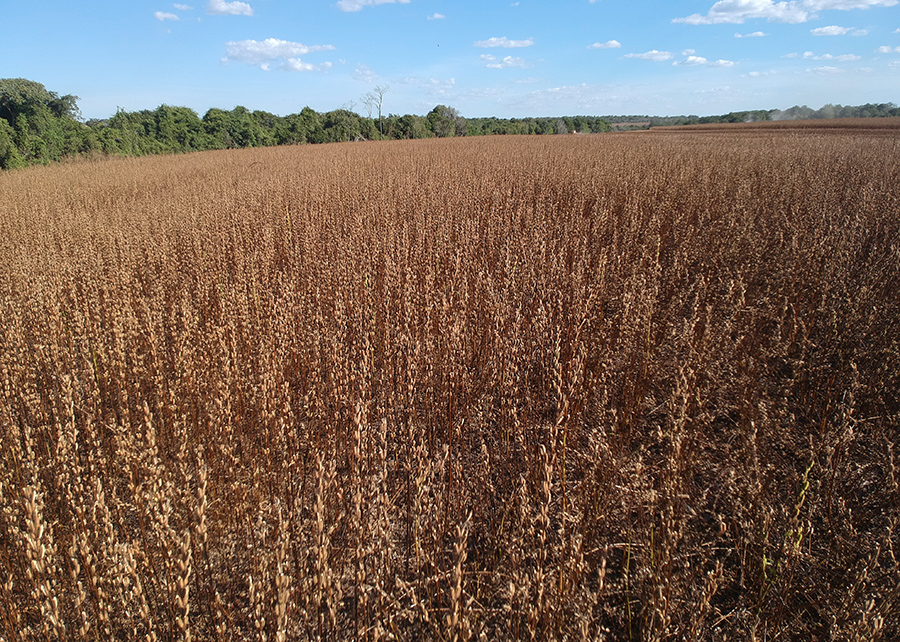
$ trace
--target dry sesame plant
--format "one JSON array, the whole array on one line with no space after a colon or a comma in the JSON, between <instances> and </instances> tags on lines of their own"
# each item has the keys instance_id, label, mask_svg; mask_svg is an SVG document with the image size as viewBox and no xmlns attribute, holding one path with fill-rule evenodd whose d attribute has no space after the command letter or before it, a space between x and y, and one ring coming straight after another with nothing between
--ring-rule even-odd
<instances>
[{"instance_id":1,"label":"dry sesame plant","mask_svg":"<svg viewBox=\"0 0 900 642\"><path fill-rule=\"evenodd\" d=\"M722 128L598 136L481 138L290 147L117 160L28 169L0 175L0 635L1 640L577 640L888 640L900 638L900 446L900 128Z\"/></svg>"}]
</instances>

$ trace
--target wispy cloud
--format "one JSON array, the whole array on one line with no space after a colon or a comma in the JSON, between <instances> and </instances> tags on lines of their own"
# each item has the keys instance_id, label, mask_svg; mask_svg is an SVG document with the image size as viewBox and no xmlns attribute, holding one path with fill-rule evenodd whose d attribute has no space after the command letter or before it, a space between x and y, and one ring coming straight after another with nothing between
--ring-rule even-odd
<instances>
[{"instance_id":1,"label":"wispy cloud","mask_svg":"<svg viewBox=\"0 0 900 642\"><path fill-rule=\"evenodd\" d=\"M676 61L672 63L675 66L697 66L720 67L733 67L735 63L733 61L720 59L715 61L710 61L705 57L693 55L689 55L684 60Z\"/></svg>"},{"instance_id":2,"label":"wispy cloud","mask_svg":"<svg viewBox=\"0 0 900 642\"><path fill-rule=\"evenodd\" d=\"M889 46L880 46L877 50L878 53L900 53L900 46L893 47Z\"/></svg>"},{"instance_id":3,"label":"wispy cloud","mask_svg":"<svg viewBox=\"0 0 900 642\"><path fill-rule=\"evenodd\" d=\"M734 23L741 24L748 20L763 19L770 22L795 23L805 22L816 17L818 11L831 10L846 10L865 9L873 7L885 7L897 5L900 0L793 0L776 2L772 0L721 0L713 5L706 15L698 14L674 19L673 23L700 25Z\"/></svg>"},{"instance_id":4,"label":"wispy cloud","mask_svg":"<svg viewBox=\"0 0 900 642\"><path fill-rule=\"evenodd\" d=\"M180 11L188 11L193 9L193 7L189 5L181 4L173 4L174 8Z\"/></svg>"},{"instance_id":5,"label":"wispy cloud","mask_svg":"<svg viewBox=\"0 0 900 642\"><path fill-rule=\"evenodd\" d=\"M455 78L443 79L438 79L433 77L419 83L419 88L423 89L429 96L436 97L445 97L454 93L456 83Z\"/></svg>"},{"instance_id":6,"label":"wispy cloud","mask_svg":"<svg viewBox=\"0 0 900 642\"><path fill-rule=\"evenodd\" d=\"M493 37L486 40L476 41L473 46L485 48L497 47L510 48L519 48L532 46L534 43L532 39L520 40L511 40L504 36L505 37Z\"/></svg>"},{"instance_id":7,"label":"wispy cloud","mask_svg":"<svg viewBox=\"0 0 900 642\"><path fill-rule=\"evenodd\" d=\"M649 94L643 93L631 86L623 85L605 85L581 83L576 85L566 85L537 89L527 93L522 101L533 111L540 111L552 113L561 113L565 111L591 111L602 110L608 113L624 112L631 113L643 113L664 100L663 96L653 93Z\"/></svg>"},{"instance_id":8,"label":"wispy cloud","mask_svg":"<svg viewBox=\"0 0 900 642\"><path fill-rule=\"evenodd\" d=\"M157 20L162 21L170 20L173 21L178 21L181 19L177 15L172 13L158 11L154 13L154 16Z\"/></svg>"},{"instance_id":9,"label":"wispy cloud","mask_svg":"<svg viewBox=\"0 0 900 642\"><path fill-rule=\"evenodd\" d=\"M411 0L340 0L337 4L338 8L344 12L356 12L366 7L378 6L378 5L399 3L402 4L408 4Z\"/></svg>"},{"instance_id":10,"label":"wispy cloud","mask_svg":"<svg viewBox=\"0 0 900 642\"><path fill-rule=\"evenodd\" d=\"M853 54L843 54L839 55L825 54L820 55L811 57L814 60L829 60L843 62L860 60L862 58L860 56Z\"/></svg>"},{"instance_id":11,"label":"wispy cloud","mask_svg":"<svg viewBox=\"0 0 900 642\"><path fill-rule=\"evenodd\" d=\"M303 72L310 71L324 71L332 67L332 63L327 61L319 64L304 63L300 58L292 58L286 60L281 67L283 69L287 71Z\"/></svg>"},{"instance_id":12,"label":"wispy cloud","mask_svg":"<svg viewBox=\"0 0 900 642\"><path fill-rule=\"evenodd\" d=\"M228 2L224 0L210 0L206 8L206 12L211 15L241 15L252 16L254 13L252 7L247 3L238 1Z\"/></svg>"},{"instance_id":13,"label":"wispy cloud","mask_svg":"<svg viewBox=\"0 0 900 642\"><path fill-rule=\"evenodd\" d=\"M841 36L847 34L851 29L849 28L832 25L813 29L809 32L814 36Z\"/></svg>"},{"instance_id":14,"label":"wispy cloud","mask_svg":"<svg viewBox=\"0 0 900 642\"><path fill-rule=\"evenodd\" d=\"M621 48L621 43L616 40L611 40L602 43L597 41L588 47L590 49L604 49Z\"/></svg>"},{"instance_id":15,"label":"wispy cloud","mask_svg":"<svg viewBox=\"0 0 900 642\"><path fill-rule=\"evenodd\" d=\"M226 42L226 56L222 61L227 62L234 61L256 66L269 71L272 62L282 60L281 68L292 71L307 71L330 68L331 63L325 63L318 65L310 65L301 61L300 57L310 53L334 50L334 45L322 45L308 46L295 42L271 38L261 41L252 40L234 41Z\"/></svg>"},{"instance_id":16,"label":"wispy cloud","mask_svg":"<svg viewBox=\"0 0 900 642\"><path fill-rule=\"evenodd\" d=\"M705 57L690 55L686 59L679 61L674 61L672 64L676 66L693 66L704 65L708 63L708 61Z\"/></svg>"},{"instance_id":17,"label":"wispy cloud","mask_svg":"<svg viewBox=\"0 0 900 642\"><path fill-rule=\"evenodd\" d=\"M723 0L714 4L706 15L696 14L687 17L674 19L672 23L679 23L696 25L734 23L741 24L750 19L766 19L772 22L781 22L796 23L805 22L808 18L808 12L797 6L798 2L780 2L776 4L770 0Z\"/></svg>"},{"instance_id":18,"label":"wispy cloud","mask_svg":"<svg viewBox=\"0 0 900 642\"><path fill-rule=\"evenodd\" d=\"M666 61L672 58L673 54L667 51L660 51L655 49L644 53L635 53L625 54L624 58L638 59L654 61Z\"/></svg>"},{"instance_id":19,"label":"wispy cloud","mask_svg":"<svg viewBox=\"0 0 900 642\"><path fill-rule=\"evenodd\" d=\"M353 79L370 84L375 82L379 79L379 75L371 69L368 65L362 63L358 64L353 74Z\"/></svg>"},{"instance_id":20,"label":"wispy cloud","mask_svg":"<svg viewBox=\"0 0 900 642\"><path fill-rule=\"evenodd\" d=\"M834 75L839 74L844 72L844 70L831 66L824 66L820 67L808 69L807 70L808 73L812 73L820 75Z\"/></svg>"},{"instance_id":21,"label":"wispy cloud","mask_svg":"<svg viewBox=\"0 0 900 642\"><path fill-rule=\"evenodd\" d=\"M757 31L748 34L734 33L734 37L739 39L742 38L754 38L765 37L768 35L761 31Z\"/></svg>"},{"instance_id":22,"label":"wispy cloud","mask_svg":"<svg viewBox=\"0 0 900 642\"><path fill-rule=\"evenodd\" d=\"M430 16L428 16L427 20L441 20L446 18L445 14L435 13Z\"/></svg>"},{"instance_id":23,"label":"wispy cloud","mask_svg":"<svg viewBox=\"0 0 900 642\"><path fill-rule=\"evenodd\" d=\"M808 60L814 60L819 61L824 60L835 61L839 61L843 62L861 60L860 56L853 54L843 54L839 55L827 54L815 54L811 51L807 51L802 54L796 53L787 54L783 57L788 58L798 58Z\"/></svg>"},{"instance_id":24,"label":"wispy cloud","mask_svg":"<svg viewBox=\"0 0 900 642\"><path fill-rule=\"evenodd\" d=\"M498 60L495 56L488 54L479 56L481 60L487 63L485 66L492 69L501 69L513 67L518 68L526 68L529 66L523 58L508 56Z\"/></svg>"}]
</instances>

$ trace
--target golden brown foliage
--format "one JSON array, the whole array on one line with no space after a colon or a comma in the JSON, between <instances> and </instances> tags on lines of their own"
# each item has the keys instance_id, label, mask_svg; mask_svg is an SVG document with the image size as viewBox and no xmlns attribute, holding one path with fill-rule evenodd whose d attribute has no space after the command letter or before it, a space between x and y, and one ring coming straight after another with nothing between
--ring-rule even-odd
<instances>
[{"instance_id":1,"label":"golden brown foliage","mask_svg":"<svg viewBox=\"0 0 900 642\"><path fill-rule=\"evenodd\" d=\"M731 131L586 137L461 139L245 150L31 169L0 176L0 638L204 640L383 639L896 639L900 633L897 438L900 421L900 164L896 136L847 130L793 135L763 128L737 137Z\"/></svg>"}]
</instances>

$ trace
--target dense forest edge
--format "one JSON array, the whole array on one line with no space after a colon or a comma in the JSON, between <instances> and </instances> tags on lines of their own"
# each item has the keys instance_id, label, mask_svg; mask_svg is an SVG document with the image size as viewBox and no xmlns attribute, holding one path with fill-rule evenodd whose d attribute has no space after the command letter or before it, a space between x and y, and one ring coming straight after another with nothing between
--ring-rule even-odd
<instances>
[{"instance_id":1,"label":"dense forest edge","mask_svg":"<svg viewBox=\"0 0 900 642\"><path fill-rule=\"evenodd\" d=\"M73 157L131 156L295 144L485 135L599 133L662 126L816 119L884 117L900 116L900 107L892 103L845 106L828 104L817 110L801 105L785 110L749 110L714 116L583 116L512 118L507 119L492 117L464 118L454 107L438 104L426 116L382 114L383 89L377 99L377 116L372 115L373 102L368 102L368 118L344 107L320 114L307 106L298 113L282 116L238 106L229 111L211 107L201 118L192 108L162 105L153 110L121 111L106 119L82 119L75 95L59 95L37 82L21 78L0 79L0 170L54 162Z\"/></svg>"}]
</instances>

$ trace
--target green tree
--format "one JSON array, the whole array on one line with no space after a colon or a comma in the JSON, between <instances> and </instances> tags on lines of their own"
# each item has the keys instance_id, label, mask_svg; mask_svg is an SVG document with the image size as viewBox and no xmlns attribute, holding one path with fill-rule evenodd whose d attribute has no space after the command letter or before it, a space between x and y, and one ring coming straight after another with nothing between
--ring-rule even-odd
<instances>
[{"instance_id":1,"label":"green tree","mask_svg":"<svg viewBox=\"0 0 900 642\"><path fill-rule=\"evenodd\" d=\"M235 145L229 130L229 113L221 109L215 108L210 108L202 118L204 129L210 140L211 148L218 149L225 149L234 147Z\"/></svg>"},{"instance_id":2,"label":"green tree","mask_svg":"<svg viewBox=\"0 0 900 642\"><path fill-rule=\"evenodd\" d=\"M29 163L57 160L80 149L86 130L78 121L77 97L70 95L61 96L46 89L42 84L22 78L0 79L0 120L4 121L12 131L5 130L7 139L13 142L16 148L16 156ZM7 151L8 162L12 163L12 152Z\"/></svg>"},{"instance_id":3,"label":"green tree","mask_svg":"<svg viewBox=\"0 0 900 642\"><path fill-rule=\"evenodd\" d=\"M0 119L0 169L9 169L23 166L26 163L19 153L15 139L15 132L5 119Z\"/></svg>"},{"instance_id":4,"label":"green tree","mask_svg":"<svg viewBox=\"0 0 900 642\"><path fill-rule=\"evenodd\" d=\"M321 143L326 142L324 129L321 115L307 105L300 113L299 117L301 130L305 133L306 141L310 143Z\"/></svg>"},{"instance_id":5,"label":"green tree","mask_svg":"<svg viewBox=\"0 0 900 642\"><path fill-rule=\"evenodd\" d=\"M378 138L379 134L372 120L362 117L354 112L344 109L339 109L325 113L322 117L322 124L325 142L342 142Z\"/></svg>"},{"instance_id":6,"label":"green tree","mask_svg":"<svg viewBox=\"0 0 900 642\"><path fill-rule=\"evenodd\" d=\"M402 139L413 139L426 138L432 135L429 129L427 120L421 116L407 114L396 119L395 128L395 137Z\"/></svg>"},{"instance_id":7,"label":"green tree","mask_svg":"<svg viewBox=\"0 0 900 642\"><path fill-rule=\"evenodd\" d=\"M20 116L25 116L33 120L32 126L40 126L46 118L65 118L76 119L79 115L77 107L77 96L70 95L60 96L54 92L48 91L43 84L21 78L0 79L0 117L8 122L14 128Z\"/></svg>"},{"instance_id":8,"label":"green tree","mask_svg":"<svg viewBox=\"0 0 900 642\"><path fill-rule=\"evenodd\" d=\"M280 118L274 114L265 111L257 110L252 112L251 116L256 125L256 146L271 146L276 144L276 134L280 124Z\"/></svg>"},{"instance_id":9,"label":"green tree","mask_svg":"<svg viewBox=\"0 0 900 642\"><path fill-rule=\"evenodd\" d=\"M233 140L236 147L243 148L262 146L264 139L262 135L262 129L252 115L248 108L241 106L237 106L230 113L227 122Z\"/></svg>"},{"instance_id":10,"label":"green tree","mask_svg":"<svg viewBox=\"0 0 900 642\"><path fill-rule=\"evenodd\" d=\"M465 119L461 117L458 111L454 108L443 105L437 105L426 117L429 127L435 136L440 137L448 137L461 136L466 134L466 123Z\"/></svg>"}]
</instances>

